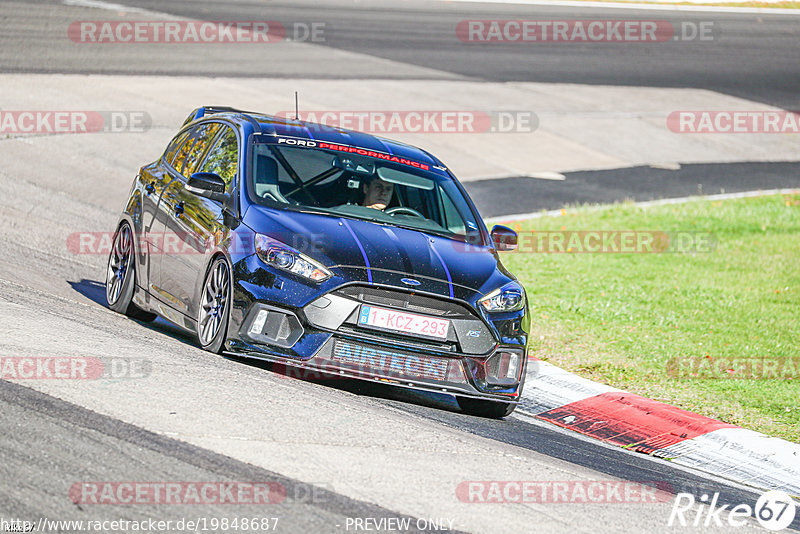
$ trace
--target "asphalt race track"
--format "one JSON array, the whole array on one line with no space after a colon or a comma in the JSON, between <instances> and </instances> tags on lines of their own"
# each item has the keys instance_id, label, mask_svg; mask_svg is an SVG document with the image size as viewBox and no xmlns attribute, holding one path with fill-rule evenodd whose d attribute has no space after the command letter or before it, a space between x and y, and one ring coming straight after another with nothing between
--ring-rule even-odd
<instances>
[{"instance_id":1,"label":"asphalt race track","mask_svg":"<svg viewBox=\"0 0 800 534\"><path fill-rule=\"evenodd\" d=\"M663 127L668 112L681 109L800 110L800 17L776 15L554 7L459 2L295 1L8 1L0 0L0 110L112 110L147 113L145 129L80 135L4 133L0 139L0 331L0 358L37 356L97 358L120 372L94 380L0 380L0 521L78 520L179 521L204 519L208 532L223 531L219 518L267 518L270 532L432 531L447 532L731 532L730 526L703 525L702 507L693 507L686 527L668 525L676 492L718 496L718 505L755 504L759 491L617 448L608 447L517 412L502 422L465 416L449 397L334 379L300 379L258 362L212 356L162 319L146 325L115 314L105 306L105 254L74 254L66 244L74 233L112 231L136 170L157 156L190 110L204 104L228 104L274 112L291 108L294 89L307 109L526 109L538 113L540 128L519 134L389 134L447 155L486 218L592 202L608 202L800 187L800 145L797 134L697 137L672 134ZM676 25L713 22L713 42L488 44L462 43L453 32L462 19L660 19ZM85 44L68 39L67 28L76 21L161 20L267 21L324 25L324 42L286 41L270 47L249 45ZM656 502L465 503L456 489L468 481L500 481L657 483L670 493ZM102 481L152 483L240 482L282 488L271 504L95 503L79 490ZM764 532L753 518L735 532ZM52 526L47 532L74 532L76 527ZM561 174L561 179L541 179L542 172Z\"/></svg>"},{"instance_id":2,"label":"asphalt race track","mask_svg":"<svg viewBox=\"0 0 800 534\"><path fill-rule=\"evenodd\" d=\"M462 43L453 37L453 27L463 19L549 18L555 20L590 17L589 12L573 8L448 2L405 1L400 4L367 0L356 3L338 0L321 3L312 0L259 2L254 0L237 2L130 0L123 5L199 20L270 20L325 24L325 46L431 69L429 77L455 76L486 81L516 81L670 87L693 87L714 90L790 109L800 109L798 59L796 53L798 30L794 17L713 13L592 9L591 18L663 20L688 23L713 22L716 39L712 46L700 41L675 42L663 47L660 43L616 44L601 48L580 44L565 47L555 43L545 43L532 49L510 44L497 46L477 43L466 51ZM123 48L112 51L102 65L39 43L49 53L32 61L25 42L19 41L3 45L4 62L15 72L142 73L168 72L214 76L239 75L257 77L353 77L347 64L337 64L321 70L317 64L298 61L288 70L275 68L268 62L229 62L224 68L179 58L145 55L130 57Z\"/></svg>"}]
</instances>

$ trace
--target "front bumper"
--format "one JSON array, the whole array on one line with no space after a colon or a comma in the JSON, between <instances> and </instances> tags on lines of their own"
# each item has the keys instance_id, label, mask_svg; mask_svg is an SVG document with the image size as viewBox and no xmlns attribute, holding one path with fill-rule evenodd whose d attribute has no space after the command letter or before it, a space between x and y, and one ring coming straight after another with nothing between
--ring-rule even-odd
<instances>
[{"instance_id":1,"label":"front bumper","mask_svg":"<svg viewBox=\"0 0 800 534\"><path fill-rule=\"evenodd\" d=\"M297 376L319 373L329 376L366 380L419 390L450 394L516 404L521 394L521 379L525 372L525 332L520 331L516 337L502 336L503 343L498 343L487 323L473 314L465 304L442 299L438 310L436 300L430 296L406 295L420 300L436 314L448 313L453 326L449 338L438 342L360 328L356 323L357 312L366 299L393 293L402 295L395 287L379 290L352 285L337 289L315 299L302 308L293 308L255 300L244 310L237 334L228 341L226 353L276 362L300 371ZM506 362L515 361L512 372L507 362L502 371L503 379L498 376L498 357ZM509 320L511 324L521 325L520 316Z\"/></svg>"},{"instance_id":2,"label":"front bumper","mask_svg":"<svg viewBox=\"0 0 800 534\"><path fill-rule=\"evenodd\" d=\"M493 401L516 404L519 400L521 391L519 383L502 391L488 393L480 390L468 382L456 379L437 380L419 375L407 374L395 369L383 367L379 368L366 366L358 363L334 360L324 351L317 357L313 357L307 360L298 360L284 357L234 340L224 354L232 356L252 358L281 364L296 371L287 373L290 377L303 378L342 378L362 380L435 393L442 393ZM455 366L463 366L464 362L455 361ZM451 365L448 369L458 369Z\"/></svg>"}]
</instances>

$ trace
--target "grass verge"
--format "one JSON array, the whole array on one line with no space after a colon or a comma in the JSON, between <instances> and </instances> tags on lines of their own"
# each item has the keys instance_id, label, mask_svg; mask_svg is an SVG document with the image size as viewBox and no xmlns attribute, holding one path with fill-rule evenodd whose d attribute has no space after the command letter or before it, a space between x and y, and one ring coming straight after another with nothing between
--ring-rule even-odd
<instances>
[{"instance_id":1,"label":"grass verge","mask_svg":"<svg viewBox=\"0 0 800 534\"><path fill-rule=\"evenodd\" d=\"M800 443L800 367L793 368L800 358L800 195L780 195L721 201L697 200L684 203L643 208L627 203L597 209L567 208L560 217L547 216L511 225L520 232L520 251L503 254L503 262L526 286L531 313L531 354L579 375L701 414ZM553 235L573 231L619 231L624 230L663 232L700 232L696 237L713 236L713 250L672 253L530 253L539 247L531 236ZM784 378L774 378L764 363L775 365Z\"/></svg>"}]
</instances>

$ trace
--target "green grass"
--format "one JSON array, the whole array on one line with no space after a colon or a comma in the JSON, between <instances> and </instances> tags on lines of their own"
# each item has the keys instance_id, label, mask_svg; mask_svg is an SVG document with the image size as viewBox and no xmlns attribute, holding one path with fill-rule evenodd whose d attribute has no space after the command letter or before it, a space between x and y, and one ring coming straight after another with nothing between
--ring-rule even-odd
<instances>
[{"instance_id":1,"label":"green grass","mask_svg":"<svg viewBox=\"0 0 800 534\"><path fill-rule=\"evenodd\" d=\"M697 200L686 203L643 208L627 203L596 209L566 208L561 217L547 216L512 225L520 232L541 231L635 230L711 232L717 244L712 252L633 254L593 253L503 253L503 263L525 283L531 312L531 354L586 377L721 420L800 443L800 370L792 380L778 379L684 378L669 375L666 367L671 359L713 362L721 358L800 358L800 195L781 195L722 201Z\"/></svg>"}]
</instances>

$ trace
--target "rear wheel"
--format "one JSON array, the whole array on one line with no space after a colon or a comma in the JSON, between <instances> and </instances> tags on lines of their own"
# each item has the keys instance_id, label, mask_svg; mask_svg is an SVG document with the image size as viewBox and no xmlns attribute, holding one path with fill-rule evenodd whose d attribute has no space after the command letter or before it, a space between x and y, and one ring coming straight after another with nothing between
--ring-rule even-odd
<instances>
[{"instance_id":1,"label":"rear wheel","mask_svg":"<svg viewBox=\"0 0 800 534\"><path fill-rule=\"evenodd\" d=\"M510 415L516 407L516 404L512 403L490 401L477 399L466 397L457 396L456 399L461 410L466 414L475 416L499 419Z\"/></svg>"},{"instance_id":2,"label":"rear wheel","mask_svg":"<svg viewBox=\"0 0 800 534\"><path fill-rule=\"evenodd\" d=\"M218 257L212 262L203 285L198 313L197 328L197 337L202 348L211 352L218 353L222 351L227 332L227 326L230 309L231 278L227 260L223 257Z\"/></svg>"},{"instance_id":3,"label":"rear wheel","mask_svg":"<svg viewBox=\"0 0 800 534\"><path fill-rule=\"evenodd\" d=\"M146 322L152 321L156 318L155 314L140 309L132 302L136 283L134 249L133 236L130 227L127 223L123 223L115 235L114 242L108 259L106 278L106 296L109 307L113 310L138 320Z\"/></svg>"}]
</instances>

